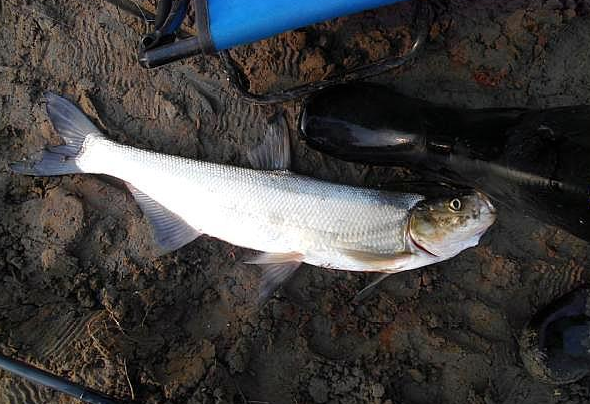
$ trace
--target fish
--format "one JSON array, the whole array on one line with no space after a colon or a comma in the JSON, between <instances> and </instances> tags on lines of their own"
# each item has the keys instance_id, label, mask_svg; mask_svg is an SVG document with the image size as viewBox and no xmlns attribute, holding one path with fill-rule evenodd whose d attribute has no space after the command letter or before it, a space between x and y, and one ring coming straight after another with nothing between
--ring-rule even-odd
<instances>
[{"instance_id":1,"label":"fish","mask_svg":"<svg viewBox=\"0 0 590 404\"><path fill-rule=\"evenodd\" d=\"M266 299L304 263L326 268L353 271L391 273L414 269L452 258L464 250L477 245L481 237L496 219L496 211L488 196L474 190L462 190L450 198L427 198L417 193L400 193L327 182L290 171L290 140L287 126L279 121L269 124L263 143L251 150L248 156L253 169L162 154L117 143L106 138L79 109L63 97L49 93L45 95L47 115L65 144L47 147L40 160L14 162L10 165L13 172L33 176L51 176L71 174L102 174L118 178L124 182L153 228L155 241L161 254L179 249L204 233L237 246L262 252L246 262L263 267L259 299Z\"/></svg>"}]
</instances>

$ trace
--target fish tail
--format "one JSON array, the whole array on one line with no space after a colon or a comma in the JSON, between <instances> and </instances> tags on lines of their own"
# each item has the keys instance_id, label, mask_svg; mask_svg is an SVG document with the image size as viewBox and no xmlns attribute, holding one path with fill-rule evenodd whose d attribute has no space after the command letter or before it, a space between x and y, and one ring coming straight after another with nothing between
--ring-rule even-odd
<instances>
[{"instance_id":1,"label":"fish tail","mask_svg":"<svg viewBox=\"0 0 590 404\"><path fill-rule=\"evenodd\" d=\"M56 131L66 144L55 146L46 146L40 160L15 162L10 165L11 170L16 173L35 176L53 176L87 172L82 168L80 163L82 155L88 152L88 138L99 138L103 137L98 129L79 109L66 99L52 93L46 93L45 97L47 101L46 108L49 117Z\"/></svg>"}]
</instances>

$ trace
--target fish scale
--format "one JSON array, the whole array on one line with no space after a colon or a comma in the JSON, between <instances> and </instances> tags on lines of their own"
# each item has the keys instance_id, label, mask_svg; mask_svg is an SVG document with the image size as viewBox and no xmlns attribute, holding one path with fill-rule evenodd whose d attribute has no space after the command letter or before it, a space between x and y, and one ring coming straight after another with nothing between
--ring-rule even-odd
<instances>
[{"instance_id":1,"label":"fish scale","mask_svg":"<svg viewBox=\"0 0 590 404\"><path fill-rule=\"evenodd\" d=\"M330 183L284 171L256 170L193 160L160 154L118 144L103 138L93 138L84 145L92 153L83 153L78 164L84 172L107 174L124 180L140 190L202 232L219 238L236 245L262 251L287 253L297 251L331 263L335 268L350 264L342 261L341 248L360 249L369 252L391 254L405 250L405 236L410 209L424 197L416 194L399 194Z\"/></svg>"}]
</instances>

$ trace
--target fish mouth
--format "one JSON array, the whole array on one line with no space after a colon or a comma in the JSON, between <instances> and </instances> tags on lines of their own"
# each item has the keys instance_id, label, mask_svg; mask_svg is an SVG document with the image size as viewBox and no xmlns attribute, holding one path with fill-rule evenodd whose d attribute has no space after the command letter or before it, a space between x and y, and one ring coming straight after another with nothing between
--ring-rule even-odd
<instances>
[{"instance_id":1,"label":"fish mouth","mask_svg":"<svg viewBox=\"0 0 590 404\"><path fill-rule=\"evenodd\" d=\"M489 227L487 227L480 230L476 233L475 232L474 237L477 237L479 239L487 232L488 228Z\"/></svg>"},{"instance_id":2,"label":"fish mouth","mask_svg":"<svg viewBox=\"0 0 590 404\"><path fill-rule=\"evenodd\" d=\"M497 212L496 208L495 207L492 203L489 197L483 193L479 191L475 191L479 199L482 200L487 211L490 215L496 216Z\"/></svg>"}]
</instances>

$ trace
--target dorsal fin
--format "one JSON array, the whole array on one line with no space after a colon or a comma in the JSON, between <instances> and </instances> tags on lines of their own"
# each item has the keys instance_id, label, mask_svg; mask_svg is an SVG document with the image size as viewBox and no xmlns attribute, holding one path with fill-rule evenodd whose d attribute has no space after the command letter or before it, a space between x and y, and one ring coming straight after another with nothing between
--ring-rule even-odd
<instances>
[{"instance_id":1,"label":"dorsal fin","mask_svg":"<svg viewBox=\"0 0 590 404\"><path fill-rule=\"evenodd\" d=\"M199 237L202 233L192 227L181 218L138 189L137 189L127 182L127 186L144 214L148 219L153 228L154 234L154 238L159 248L159 253L164 254L178 249Z\"/></svg>"},{"instance_id":2,"label":"dorsal fin","mask_svg":"<svg viewBox=\"0 0 590 404\"><path fill-rule=\"evenodd\" d=\"M281 115L272 121L265 132L265 136L262 144L251 150L248 154L248 158L253 168L264 170L288 170L291 164L290 149L290 144L288 127L284 117Z\"/></svg>"}]
</instances>

